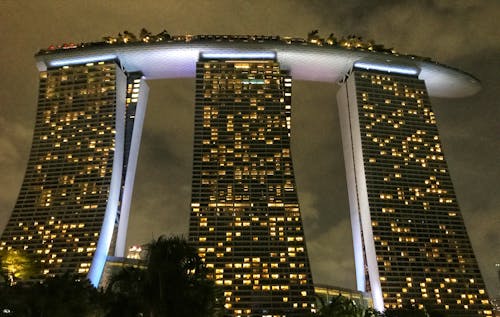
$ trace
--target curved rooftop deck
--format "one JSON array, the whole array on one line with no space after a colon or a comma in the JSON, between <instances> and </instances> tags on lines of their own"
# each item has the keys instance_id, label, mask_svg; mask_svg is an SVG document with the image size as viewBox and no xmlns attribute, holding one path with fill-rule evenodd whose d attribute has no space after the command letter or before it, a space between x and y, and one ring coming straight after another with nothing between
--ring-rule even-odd
<instances>
[{"instance_id":1,"label":"curved rooftop deck","mask_svg":"<svg viewBox=\"0 0 500 317\"><path fill-rule=\"evenodd\" d=\"M464 97L473 95L481 89L480 81L468 73L432 61L426 58L391 53L390 50L378 51L363 49L351 49L336 45L320 45L299 39L286 40L275 37L250 41L241 36L216 38L207 36L197 36L175 40L175 39L156 42L140 42L111 44L104 42L77 45L72 45L67 49L43 50L35 56L39 70L73 64L93 62L101 60L118 59L123 67L128 71L141 71L147 79L178 78L191 78L195 76L195 68L201 52L214 52L228 54L234 53L257 54L264 52L274 52L283 68L289 69L293 78L297 80L315 81L337 83L345 76L355 63L373 64L394 69L403 67L417 70L419 78L425 81L430 96L439 97Z\"/></svg>"}]
</instances>

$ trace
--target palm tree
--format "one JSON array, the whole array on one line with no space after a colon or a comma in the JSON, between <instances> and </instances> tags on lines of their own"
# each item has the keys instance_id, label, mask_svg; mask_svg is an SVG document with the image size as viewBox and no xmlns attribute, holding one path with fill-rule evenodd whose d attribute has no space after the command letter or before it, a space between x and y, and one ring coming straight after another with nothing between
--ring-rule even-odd
<instances>
[{"instance_id":1,"label":"palm tree","mask_svg":"<svg viewBox=\"0 0 500 317\"><path fill-rule=\"evenodd\" d=\"M112 276L106 292L108 294L110 310L107 317L134 317L141 316L147 311L145 302L145 298L149 298L148 293L148 284L145 279L146 277L145 270L141 268L129 267L125 267Z\"/></svg>"},{"instance_id":2,"label":"palm tree","mask_svg":"<svg viewBox=\"0 0 500 317\"><path fill-rule=\"evenodd\" d=\"M210 316L216 309L216 294L213 282L207 279L206 268L194 249L189 245L185 239L178 237L168 237L161 236L157 239L152 241L147 247L147 253L145 269L138 269L126 268L112 277L107 291L114 295L115 304L126 301L133 306L130 310L132 314L126 316L138 316L142 315L151 317L168 316L181 317L185 316L194 317ZM116 316L124 316L117 312Z\"/></svg>"},{"instance_id":3,"label":"palm tree","mask_svg":"<svg viewBox=\"0 0 500 317\"><path fill-rule=\"evenodd\" d=\"M333 298L331 302L325 306L320 310L320 316L323 317L364 317L365 309L357 304L353 301L343 296L340 295L334 298Z\"/></svg>"},{"instance_id":4,"label":"palm tree","mask_svg":"<svg viewBox=\"0 0 500 317\"><path fill-rule=\"evenodd\" d=\"M51 317L78 316L84 317L89 316L96 316L100 308L100 298L102 294L92 286L89 280L80 278L69 274L46 279L41 283L34 284L34 299L37 305L34 307L38 312L37 316L53 316Z\"/></svg>"}]
</instances>

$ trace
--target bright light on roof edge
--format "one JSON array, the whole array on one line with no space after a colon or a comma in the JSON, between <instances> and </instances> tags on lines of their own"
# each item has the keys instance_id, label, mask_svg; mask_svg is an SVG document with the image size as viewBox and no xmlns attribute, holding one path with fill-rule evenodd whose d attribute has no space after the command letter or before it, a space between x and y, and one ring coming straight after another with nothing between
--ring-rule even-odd
<instances>
[{"instance_id":1,"label":"bright light on roof edge","mask_svg":"<svg viewBox=\"0 0 500 317\"><path fill-rule=\"evenodd\" d=\"M363 62L355 62L353 67L362 68L368 70L374 70L387 72L392 73L397 73L411 75L417 75L418 73L418 69L414 67L404 66L396 66L380 64L371 63Z\"/></svg>"},{"instance_id":2,"label":"bright light on roof edge","mask_svg":"<svg viewBox=\"0 0 500 317\"><path fill-rule=\"evenodd\" d=\"M115 55L98 55L96 56L92 56L80 58L68 59L63 59L52 61L50 62L50 66L62 66L80 64L103 61L112 60L117 58L117 56Z\"/></svg>"},{"instance_id":3,"label":"bright light on roof edge","mask_svg":"<svg viewBox=\"0 0 500 317\"><path fill-rule=\"evenodd\" d=\"M201 52L200 57L204 59L275 59L277 55L276 52L222 52L218 52Z\"/></svg>"}]
</instances>

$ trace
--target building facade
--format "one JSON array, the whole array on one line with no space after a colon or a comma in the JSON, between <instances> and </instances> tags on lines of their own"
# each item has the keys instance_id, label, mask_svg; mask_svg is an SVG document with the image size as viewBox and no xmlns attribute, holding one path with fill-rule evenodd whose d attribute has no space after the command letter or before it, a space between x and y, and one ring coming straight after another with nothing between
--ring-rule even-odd
<instances>
[{"instance_id":1,"label":"building facade","mask_svg":"<svg viewBox=\"0 0 500 317\"><path fill-rule=\"evenodd\" d=\"M94 286L98 284L107 256L115 254L115 247L124 248L129 207L144 113L145 103L140 103L141 109L137 110L140 85L147 94L147 87L140 74L127 75L115 60L55 67L40 73L39 96L33 141L25 177L15 207L0 240L0 250L14 250L22 252L40 263L43 275L52 276L69 272L89 277ZM134 130L134 120L137 115L140 119Z\"/></svg>"},{"instance_id":2,"label":"building facade","mask_svg":"<svg viewBox=\"0 0 500 317\"><path fill-rule=\"evenodd\" d=\"M491 311L483 280L469 240L456 198L437 129L435 115L432 110L424 81L418 79L418 69L413 67L394 67L357 62L342 84L337 96L339 108L348 184L358 284L358 290L371 291L375 308L380 310L408 305L414 305L431 310L449 311L453 316L465 316L490 315Z\"/></svg>"},{"instance_id":3,"label":"building facade","mask_svg":"<svg viewBox=\"0 0 500 317\"><path fill-rule=\"evenodd\" d=\"M196 83L194 154L189 238L208 267L213 273L211 277L224 291L226 312L232 316L301 316L314 309L313 300L314 292L307 254L290 150L291 79L287 71L281 69L273 53L231 55L202 53L197 64Z\"/></svg>"}]
</instances>

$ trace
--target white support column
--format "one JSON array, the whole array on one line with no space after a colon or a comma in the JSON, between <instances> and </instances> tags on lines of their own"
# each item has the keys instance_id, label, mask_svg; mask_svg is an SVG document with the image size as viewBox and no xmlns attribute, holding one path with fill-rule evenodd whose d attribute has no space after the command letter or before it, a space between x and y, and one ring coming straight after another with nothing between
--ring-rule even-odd
<instances>
[{"instance_id":1,"label":"white support column","mask_svg":"<svg viewBox=\"0 0 500 317\"><path fill-rule=\"evenodd\" d=\"M131 204L137 164L144 120L146 111L149 88L143 76L140 81L140 86L138 100L135 115L134 124L129 154L126 174L122 197L116 245L114 255L118 257L125 257L126 242L128 227L129 215Z\"/></svg>"},{"instance_id":2,"label":"white support column","mask_svg":"<svg viewBox=\"0 0 500 317\"><path fill-rule=\"evenodd\" d=\"M371 292L375 310L384 311L384 303L379 274L372 229L369 203L363 157L357 98L356 97L356 86L354 76L350 76L341 87L337 98L338 102L342 132L343 146L345 153L346 174L349 194L351 215L351 220L353 231L353 238L355 253L357 284L359 289L361 283L365 281L364 274L364 258L368 268ZM360 240L364 243L365 259L363 256Z\"/></svg>"},{"instance_id":3,"label":"white support column","mask_svg":"<svg viewBox=\"0 0 500 317\"><path fill-rule=\"evenodd\" d=\"M118 65L115 65L116 69L116 97L115 130L115 140L113 156L113 163L111 180L107 204L104 218L96 248L89 272L88 277L92 284L97 287L99 283L108 254L111 243L119 202L124 154L125 122L124 120L125 114L126 90L127 80L125 75Z\"/></svg>"},{"instance_id":4,"label":"white support column","mask_svg":"<svg viewBox=\"0 0 500 317\"><path fill-rule=\"evenodd\" d=\"M363 246L359 210L358 197L356 187L355 176L354 157L352 145L352 135L350 126L347 90L346 85L342 85L337 94L337 100L342 138L348 193L353 243L356 274L357 290L362 292L366 292L365 269L365 264L363 252Z\"/></svg>"}]
</instances>

